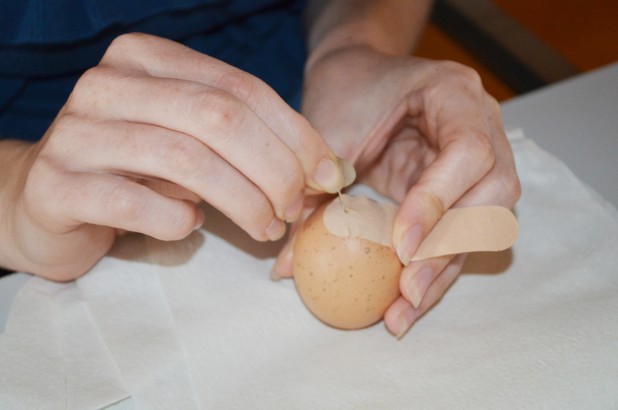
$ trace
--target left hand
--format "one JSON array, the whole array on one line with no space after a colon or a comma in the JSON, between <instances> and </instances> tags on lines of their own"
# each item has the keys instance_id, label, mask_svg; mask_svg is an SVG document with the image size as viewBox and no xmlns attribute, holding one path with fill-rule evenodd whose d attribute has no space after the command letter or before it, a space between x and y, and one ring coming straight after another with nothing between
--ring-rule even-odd
<instances>
[{"instance_id":1,"label":"left hand","mask_svg":"<svg viewBox=\"0 0 618 410\"><path fill-rule=\"evenodd\" d=\"M404 266L400 282L401 295L385 312L385 323L390 332L401 338L415 321L437 303L459 274L465 255L409 262L422 240L446 211L452 207L493 204L512 207L520 196L520 187L511 150L502 125L499 104L484 89L478 75L474 70L453 62L439 62L417 58L386 55L362 46L339 49L308 63L303 113L331 146L336 154L351 161L357 170L360 181L401 203L393 231L393 244ZM289 242L276 260L275 275L292 276L291 247Z\"/></svg>"}]
</instances>

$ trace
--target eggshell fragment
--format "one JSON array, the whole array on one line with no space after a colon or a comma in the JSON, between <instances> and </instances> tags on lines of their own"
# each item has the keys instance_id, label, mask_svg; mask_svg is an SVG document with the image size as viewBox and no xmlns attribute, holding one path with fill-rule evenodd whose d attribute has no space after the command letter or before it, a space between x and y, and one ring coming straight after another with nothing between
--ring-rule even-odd
<instances>
[{"instance_id":1,"label":"eggshell fragment","mask_svg":"<svg viewBox=\"0 0 618 410\"><path fill-rule=\"evenodd\" d=\"M386 225L388 233L392 228L394 212L367 198L345 196L346 213L336 199L319 207L306 221L297 234L294 246L294 274L297 291L308 309L318 318L327 324L342 329L357 329L369 326L381 320L387 308L399 295L399 280L402 266L392 247L364 238L363 232L383 232ZM334 233L324 223L325 210L331 205L328 217L338 219L338 226L343 228Z\"/></svg>"}]
</instances>

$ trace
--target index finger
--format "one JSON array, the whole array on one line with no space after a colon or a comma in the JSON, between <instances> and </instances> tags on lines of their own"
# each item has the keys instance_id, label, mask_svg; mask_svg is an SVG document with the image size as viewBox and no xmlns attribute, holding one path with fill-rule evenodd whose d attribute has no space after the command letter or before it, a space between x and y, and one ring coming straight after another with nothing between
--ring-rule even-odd
<instances>
[{"instance_id":1,"label":"index finger","mask_svg":"<svg viewBox=\"0 0 618 410\"><path fill-rule=\"evenodd\" d=\"M393 240L400 260L405 266L409 263L420 243L446 211L460 198L483 178L494 166L495 159L491 143L490 128L479 104L463 95L444 104L436 117L429 120L434 125L422 130L428 135L428 139L436 145L439 152L438 156L423 172L417 182L410 190L402 203L397 216L393 232ZM419 105L425 104L420 95L410 98L410 111L419 112Z\"/></svg>"},{"instance_id":2,"label":"index finger","mask_svg":"<svg viewBox=\"0 0 618 410\"><path fill-rule=\"evenodd\" d=\"M225 91L245 103L289 148L297 158L304 172L306 186L318 191L336 192L353 181L355 174L350 164L338 158L305 118L286 104L272 88L258 78L216 59L169 40L143 34L129 34L117 38L109 48L100 64L144 72L152 76L170 78L198 82Z\"/></svg>"}]
</instances>

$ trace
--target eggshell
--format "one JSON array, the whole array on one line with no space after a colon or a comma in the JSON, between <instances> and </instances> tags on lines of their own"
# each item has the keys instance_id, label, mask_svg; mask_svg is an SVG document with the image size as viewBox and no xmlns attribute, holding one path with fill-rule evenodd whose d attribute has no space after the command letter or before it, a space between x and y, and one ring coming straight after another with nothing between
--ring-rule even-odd
<instances>
[{"instance_id":1,"label":"eggshell","mask_svg":"<svg viewBox=\"0 0 618 410\"><path fill-rule=\"evenodd\" d=\"M399 280L402 266L393 248L362 237L362 231L384 230L384 224L388 227L389 233L392 228L392 220L387 220L378 207L372 206L349 210L355 217L349 219L349 223L355 226L346 226L348 214L342 214L338 216L343 222L345 235L335 234L324 224L324 214L329 202L316 209L298 231L294 245L294 274L297 291L308 309L318 318L327 324L340 329L357 329L366 327L381 320L387 308L399 295ZM378 227L362 226L369 223L382 225Z\"/></svg>"}]
</instances>

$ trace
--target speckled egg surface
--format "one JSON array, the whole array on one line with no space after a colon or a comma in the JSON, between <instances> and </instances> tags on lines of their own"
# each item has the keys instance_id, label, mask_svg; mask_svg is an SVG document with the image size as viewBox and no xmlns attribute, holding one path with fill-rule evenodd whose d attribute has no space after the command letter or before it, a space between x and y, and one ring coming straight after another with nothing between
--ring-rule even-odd
<instances>
[{"instance_id":1,"label":"speckled egg surface","mask_svg":"<svg viewBox=\"0 0 618 410\"><path fill-rule=\"evenodd\" d=\"M381 320L387 308L399 295L399 279L402 267L392 247L384 245L362 237L356 233L374 229L364 224L381 224L380 229L386 224L393 224L374 203L369 203L370 207L360 206L370 200L361 197L360 202L348 196L345 203L350 205L347 212L335 215L343 224L347 234L335 233L324 224L324 211L331 203L324 204L309 217L297 233L294 246L294 274L297 291L308 309L318 318L327 324L342 329L357 329L366 327ZM346 222L355 226L345 227Z\"/></svg>"}]
</instances>

